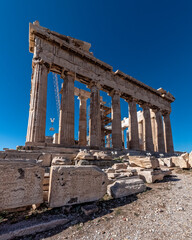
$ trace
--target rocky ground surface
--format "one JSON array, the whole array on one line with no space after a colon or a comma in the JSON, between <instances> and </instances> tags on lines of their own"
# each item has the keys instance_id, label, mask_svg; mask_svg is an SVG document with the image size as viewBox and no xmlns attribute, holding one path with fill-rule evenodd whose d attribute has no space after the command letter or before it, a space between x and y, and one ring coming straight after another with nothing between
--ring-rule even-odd
<instances>
[{"instance_id":1,"label":"rocky ground surface","mask_svg":"<svg viewBox=\"0 0 192 240\"><path fill-rule=\"evenodd\" d=\"M102 201L97 204L99 211L93 215L87 216L81 211L81 207L77 206L72 208L71 222L69 224L44 233L37 234L34 236L28 236L22 239L45 239L54 240L58 239L81 240L87 239L92 240L129 240L127 239L136 240L150 240L181 240L192 239L192 203L191 199L192 193L192 170L173 170L173 177L168 177L163 181L153 184L147 184L148 187L147 191L136 196L127 197L120 199L113 200L109 199ZM67 209L63 209L63 214L68 217Z\"/></svg>"}]
</instances>

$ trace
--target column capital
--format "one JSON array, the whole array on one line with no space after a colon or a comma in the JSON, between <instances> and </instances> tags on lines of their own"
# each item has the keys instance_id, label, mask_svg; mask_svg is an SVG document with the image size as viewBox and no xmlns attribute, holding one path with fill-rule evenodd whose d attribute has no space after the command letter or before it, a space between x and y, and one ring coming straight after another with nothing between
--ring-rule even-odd
<instances>
[{"instance_id":1,"label":"column capital","mask_svg":"<svg viewBox=\"0 0 192 240\"><path fill-rule=\"evenodd\" d=\"M88 84L88 88L97 87L99 90L101 87L101 85L99 81L95 81L93 80Z\"/></svg>"},{"instance_id":2,"label":"column capital","mask_svg":"<svg viewBox=\"0 0 192 240\"><path fill-rule=\"evenodd\" d=\"M67 72L63 70L62 71L60 75L61 78L65 80L67 78L71 80L75 81L75 74L71 74L71 72Z\"/></svg>"},{"instance_id":3,"label":"column capital","mask_svg":"<svg viewBox=\"0 0 192 240\"><path fill-rule=\"evenodd\" d=\"M107 94L112 97L112 96L117 95L121 96L121 94L120 90L116 90L114 89Z\"/></svg>"},{"instance_id":4,"label":"column capital","mask_svg":"<svg viewBox=\"0 0 192 240\"><path fill-rule=\"evenodd\" d=\"M166 116L170 115L171 111L162 110L162 115L165 116Z\"/></svg>"},{"instance_id":5,"label":"column capital","mask_svg":"<svg viewBox=\"0 0 192 240\"><path fill-rule=\"evenodd\" d=\"M88 98L88 97L81 94L78 95L78 100L84 101L82 100L86 101Z\"/></svg>"},{"instance_id":6,"label":"column capital","mask_svg":"<svg viewBox=\"0 0 192 240\"><path fill-rule=\"evenodd\" d=\"M143 109L149 109L150 107L148 103L143 102L143 103L140 104L140 107Z\"/></svg>"},{"instance_id":7,"label":"column capital","mask_svg":"<svg viewBox=\"0 0 192 240\"><path fill-rule=\"evenodd\" d=\"M49 72L50 70L50 64L39 58L37 59L32 59L32 67L33 67L37 64L45 66L48 70Z\"/></svg>"}]
</instances>

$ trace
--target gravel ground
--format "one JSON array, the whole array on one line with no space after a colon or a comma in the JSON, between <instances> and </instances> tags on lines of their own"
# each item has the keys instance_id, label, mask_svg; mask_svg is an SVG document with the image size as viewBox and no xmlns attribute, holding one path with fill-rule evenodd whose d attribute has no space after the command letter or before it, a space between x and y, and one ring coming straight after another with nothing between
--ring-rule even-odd
<instances>
[{"instance_id":1,"label":"gravel ground","mask_svg":"<svg viewBox=\"0 0 192 240\"><path fill-rule=\"evenodd\" d=\"M191 198L192 194L192 186L191 182L192 178L192 171L187 171L177 170L173 172L173 177L166 178L163 182L148 185L148 189L147 191L136 196L124 198L119 200L110 200L99 203L100 212L92 216L87 217L78 214L69 225L64 228L61 227L51 231L31 237L31 239L42 239L57 240L61 239L78 240L82 240L86 239L93 240L129 240L127 239L136 240L162 240L160 239L173 240L192 239L192 202ZM25 238L30 240L30 237Z\"/></svg>"}]
</instances>

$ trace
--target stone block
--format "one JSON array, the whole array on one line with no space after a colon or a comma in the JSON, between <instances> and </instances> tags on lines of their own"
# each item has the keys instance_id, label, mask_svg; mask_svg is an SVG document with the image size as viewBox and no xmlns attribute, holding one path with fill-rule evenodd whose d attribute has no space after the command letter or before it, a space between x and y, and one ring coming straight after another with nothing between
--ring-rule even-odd
<instances>
[{"instance_id":1,"label":"stone block","mask_svg":"<svg viewBox=\"0 0 192 240\"><path fill-rule=\"evenodd\" d=\"M12 152L7 152L6 155L5 159L12 160L18 160L16 159L21 160L21 159L28 160L37 160L40 155L41 155L40 153L24 152L19 151L16 151Z\"/></svg>"},{"instance_id":2,"label":"stone block","mask_svg":"<svg viewBox=\"0 0 192 240\"><path fill-rule=\"evenodd\" d=\"M172 158L163 158L163 159L165 166L169 167L173 167L173 165Z\"/></svg>"},{"instance_id":3,"label":"stone block","mask_svg":"<svg viewBox=\"0 0 192 240\"><path fill-rule=\"evenodd\" d=\"M192 166L192 152L190 152L189 155L189 162L188 162L191 168Z\"/></svg>"},{"instance_id":4,"label":"stone block","mask_svg":"<svg viewBox=\"0 0 192 240\"><path fill-rule=\"evenodd\" d=\"M114 184L108 185L107 190L108 195L114 198L119 198L142 192L146 190L146 187L143 181L144 180L142 180L138 178L127 178L129 179L122 180L118 180L113 183Z\"/></svg>"},{"instance_id":5,"label":"stone block","mask_svg":"<svg viewBox=\"0 0 192 240\"><path fill-rule=\"evenodd\" d=\"M49 207L57 207L82 203L86 202L90 202L98 200L104 196L107 190L108 179L107 178L107 174L102 171L102 170L95 166L51 166L50 179L49 198Z\"/></svg>"},{"instance_id":6,"label":"stone block","mask_svg":"<svg viewBox=\"0 0 192 240\"><path fill-rule=\"evenodd\" d=\"M0 159L4 159L6 157L6 153L2 151L0 151Z\"/></svg>"},{"instance_id":7,"label":"stone block","mask_svg":"<svg viewBox=\"0 0 192 240\"><path fill-rule=\"evenodd\" d=\"M115 169L111 168L108 168L106 171L106 173L115 173Z\"/></svg>"},{"instance_id":8,"label":"stone block","mask_svg":"<svg viewBox=\"0 0 192 240\"><path fill-rule=\"evenodd\" d=\"M171 157L172 161L172 162L174 165L175 166L181 168L190 168L189 162L182 157L180 156L176 157Z\"/></svg>"},{"instance_id":9,"label":"stone block","mask_svg":"<svg viewBox=\"0 0 192 240\"><path fill-rule=\"evenodd\" d=\"M128 164L126 163L117 163L113 165L112 168L116 170L121 169L127 169Z\"/></svg>"},{"instance_id":10,"label":"stone block","mask_svg":"<svg viewBox=\"0 0 192 240\"><path fill-rule=\"evenodd\" d=\"M92 153L91 153L86 150L82 151L80 151L77 155L75 159L76 160L93 160L97 157L94 157Z\"/></svg>"},{"instance_id":11,"label":"stone block","mask_svg":"<svg viewBox=\"0 0 192 240\"><path fill-rule=\"evenodd\" d=\"M50 167L51 165L52 158L51 154L43 153L38 159L38 160L42 160L42 166L46 167Z\"/></svg>"},{"instance_id":12,"label":"stone block","mask_svg":"<svg viewBox=\"0 0 192 240\"><path fill-rule=\"evenodd\" d=\"M1 160L0 163L0 211L8 209L19 208L17 207L22 207L34 204L39 204L43 202L43 185L44 169L38 165L29 163L27 161Z\"/></svg>"},{"instance_id":13,"label":"stone block","mask_svg":"<svg viewBox=\"0 0 192 240\"><path fill-rule=\"evenodd\" d=\"M69 159L64 157L58 156L57 156L53 158L52 165L71 165L72 163L73 162Z\"/></svg>"},{"instance_id":14,"label":"stone block","mask_svg":"<svg viewBox=\"0 0 192 240\"><path fill-rule=\"evenodd\" d=\"M181 156L184 160L188 161L189 159L189 153L186 152L181 155Z\"/></svg>"},{"instance_id":15,"label":"stone block","mask_svg":"<svg viewBox=\"0 0 192 240\"><path fill-rule=\"evenodd\" d=\"M163 179L165 175L161 170L153 170L147 169L149 170L140 171L139 174L140 177L144 182L149 183L153 183L158 180L159 181L163 180Z\"/></svg>"},{"instance_id":16,"label":"stone block","mask_svg":"<svg viewBox=\"0 0 192 240\"><path fill-rule=\"evenodd\" d=\"M152 168L153 169L158 168L159 166L159 162L157 158L156 160L156 158L152 156L148 157L142 156L129 156L129 160L130 166L134 167L136 166L148 169Z\"/></svg>"}]
</instances>

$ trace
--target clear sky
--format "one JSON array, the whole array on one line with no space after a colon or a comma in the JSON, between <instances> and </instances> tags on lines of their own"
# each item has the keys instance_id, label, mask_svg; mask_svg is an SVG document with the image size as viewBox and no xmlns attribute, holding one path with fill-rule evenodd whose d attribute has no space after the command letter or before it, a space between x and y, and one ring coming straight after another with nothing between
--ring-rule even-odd
<instances>
[{"instance_id":1,"label":"clear sky","mask_svg":"<svg viewBox=\"0 0 192 240\"><path fill-rule=\"evenodd\" d=\"M40 25L65 35L86 41L92 44L91 50L97 58L113 66L114 72L118 69L132 76L156 89L161 87L169 91L175 96L176 100L172 105L171 118L175 150L188 151L192 150L192 113L191 109L192 95L192 0L116 0L69 0L39 1L17 0L0 1L0 104L1 108L0 123L0 149L5 147L14 148L18 145L24 145L27 127L31 82L31 66L32 56L28 47L29 23L39 19ZM49 73L48 80L48 102L46 135L50 135L49 129L51 116L56 118L55 128L58 120L53 87L53 76ZM75 118L75 138L77 138L78 117L78 102L76 98L75 105L77 112ZM127 105L124 101L121 102L122 118L127 116Z\"/></svg>"}]
</instances>

